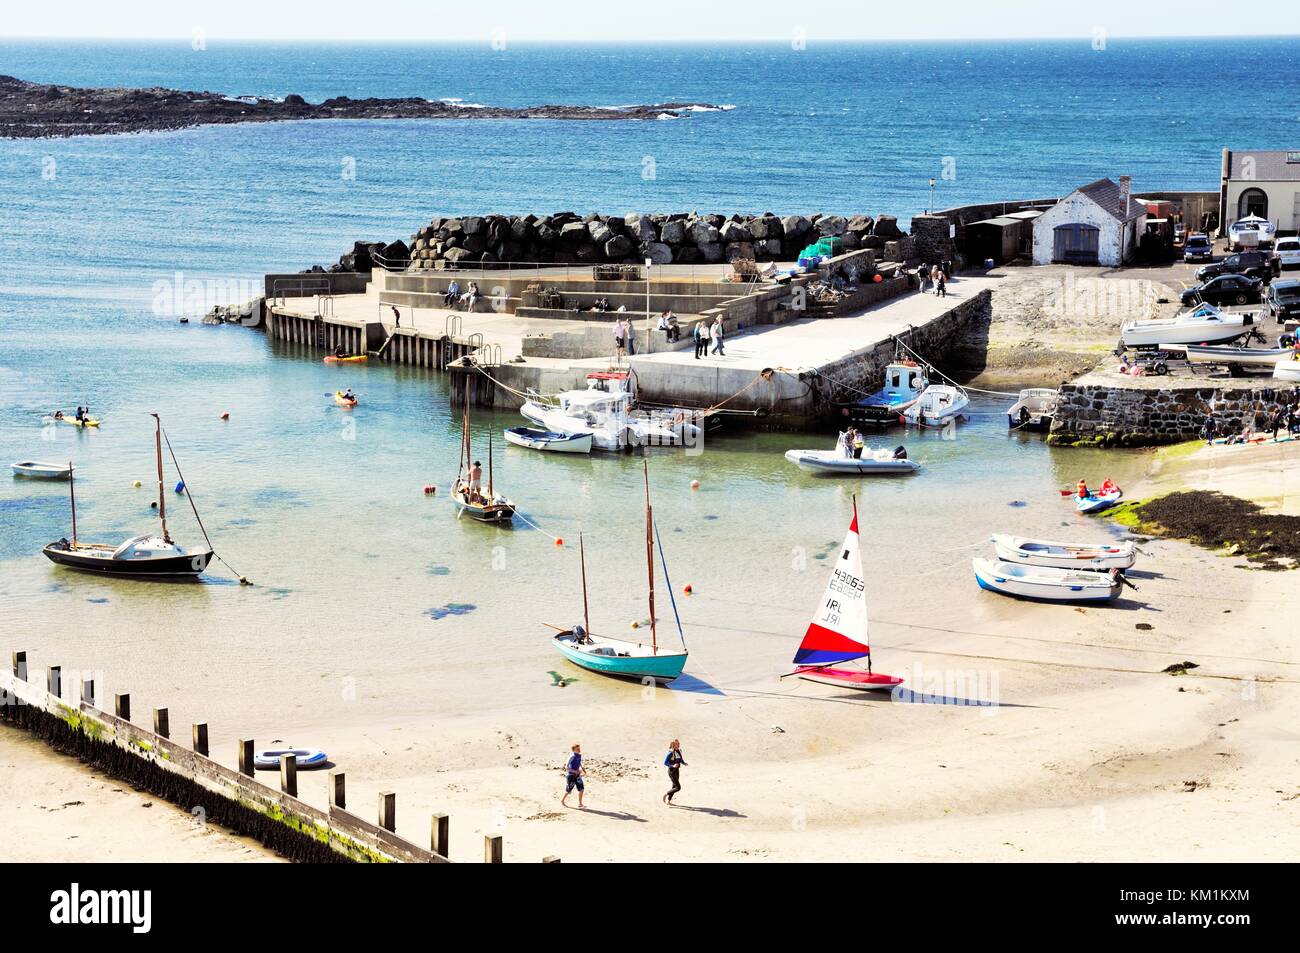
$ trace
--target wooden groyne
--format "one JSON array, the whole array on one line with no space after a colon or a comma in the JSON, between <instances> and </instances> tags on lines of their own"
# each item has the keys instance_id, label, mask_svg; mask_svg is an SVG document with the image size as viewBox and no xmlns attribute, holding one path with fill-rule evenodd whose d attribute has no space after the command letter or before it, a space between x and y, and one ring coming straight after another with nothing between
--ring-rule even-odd
<instances>
[{"instance_id":1,"label":"wooden groyne","mask_svg":"<svg viewBox=\"0 0 1300 953\"><path fill-rule=\"evenodd\" d=\"M254 839L292 860L310 862L392 862L447 863L451 820L444 814L432 814L428 849L396 835L396 792L379 792L376 823L368 821L347 809L346 776L340 769L325 773L328 810L319 809L299 798L298 767L294 755L281 756L278 790L254 779L254 739L238 739L236 771L210 757L208 723L191 724L189 745L173 741L167 708L152 709L152 729L133 724L130 694L114 694L112 712L100 709L93 680L66 687L61 666L47 667L44 687L29 681L26 652L13 652L11 673L0 672L0 720L33 733L55 749L189 811L200 821L216 823ZM492 835L484 838L485 861L502 863L504 848L501 836ZM79 693L80 702L64 700L67 688Z\"/></svg>"}]
</instances>

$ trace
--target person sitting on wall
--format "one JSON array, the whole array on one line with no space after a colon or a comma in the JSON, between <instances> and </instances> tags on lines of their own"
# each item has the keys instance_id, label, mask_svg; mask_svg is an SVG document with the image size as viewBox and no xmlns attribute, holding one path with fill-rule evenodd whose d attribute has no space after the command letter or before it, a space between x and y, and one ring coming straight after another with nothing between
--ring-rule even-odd
<instances>
[{"instance_id":1,"label":"person sitting on wall","mask_svg":"<svg viewBox=\"0 0 1300 953\"><path fill-rule=\"evenodd\" d=\"M668 313L668 329L669 335L668 340L675 343L679 341L681 332L678 320L675 314L670 310Z\"/></svg>"},{"instance_id":2,"label":"person sitting on wall","mask_svg":"<svg viewBox=\"0 0 1300 953\"><path fill-rule=\"evenodd\" d=\"M443 294L444 306L453 306L460 296L460 287L458 281L454 280L449 284L447 291Z\"/></svg>"},{"instance_id":3,"label":"person sitting on wall","mask_svg":"<svg viewBox=\"0 0 1300 953\"><path fill-rule=\"evenodd\" d=\"M465 304L466 311L472 312L477 301L480 295L479 289L476 282L471 281L467 289L460 297L461 302Z\"/></svg>"}]
</instances>

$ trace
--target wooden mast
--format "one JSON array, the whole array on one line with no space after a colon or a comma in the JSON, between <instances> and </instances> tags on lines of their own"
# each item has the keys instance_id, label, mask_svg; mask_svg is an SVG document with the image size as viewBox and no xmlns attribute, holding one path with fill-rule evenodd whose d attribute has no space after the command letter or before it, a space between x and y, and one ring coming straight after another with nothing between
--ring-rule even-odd
<instances>
[{"instance_id":1,"label":"wooden mast","mask_svg":"<svg viewBox=\"0 0 1300 953\"><path fill-rule=\"evenodd\" d=\"M488 452L489 460L488 464L489 478L489 485L487 499L489 505L495 498L493 480L493 453L492 434L489 430L489 441Z\"/></svg>"},{"instance_id":2,"label":"wooden mast","mask_svg":"<svg viewBox=\"0 0 1300 953\"><path fill-rule=\"evenodd\" d=\"M163 540L169 545L172 541L168 532L165 511L165 502L163 466L161 450L161 427L159 415L154 412L153 416L156 423L156 454L158 485L158 501Z\"/></svg>"},{"instance_id":3,"label":"wooden mast","mask_svg":"<svg viewBox=\"0 0 1300 953\"><path fill-rule=\"evenodd\" d=\"M648 582L648 598L652 639L652 650L657 656L657 625L655 616L653 540L653 525L652 508L650 502L648 475L648 462L643 461L646 499L646 543Z\"/></svg>"},{"instance_id":4,"label":"wooden mast","mask_svg":"<svg viewBox=\"0 0 1300 953\"><path fill-rule=\"evenodd\" d=\"M582 585L584 608L584 625L586 629L589 638L591 633L589 618L587 583L585 571L585 552L582 534L580 532L580 560Z\"/></svg>"},{"instance_id":5,"label":"wooden mast","mask_svg":"<svg viewBox=\"0 0 1300 953\"><path fill-rule=\"evenodd\" d=\"M74 550L77 546L77 537L74 482L75 484L75 472L73 469L72 460L69 463L69 480L71 507L72 531L72 546Z\"/></svg>"}]
</instances>

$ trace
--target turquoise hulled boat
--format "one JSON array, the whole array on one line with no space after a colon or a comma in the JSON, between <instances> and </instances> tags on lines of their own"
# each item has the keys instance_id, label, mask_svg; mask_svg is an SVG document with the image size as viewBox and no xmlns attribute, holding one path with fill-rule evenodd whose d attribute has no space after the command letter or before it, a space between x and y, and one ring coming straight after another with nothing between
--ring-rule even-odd
<instances>
[{"instance_id":1,"label":"turquoise hulled boat","mask_svg":"<svg viewBox=\"0 0 1300 953\"><path fill-rule=\"evenodd\" d=\"M589 614L585 568L585 543L580 535L580 560L584 611L583 624L559 631L552 639L553 646L571 662L587 670L613 676L639 680L652 679L657 682L671 681L681 675L688 655L663 555L663 551L654 522L649 496L648 469L646 464L646 545L648 580L648 602L650 618L650 642L629 640L594 634L590 631ZM655 613L655 576L654 553L657 543L681 644L680 649L659 645Z\"/></svg>"}]
</instances>

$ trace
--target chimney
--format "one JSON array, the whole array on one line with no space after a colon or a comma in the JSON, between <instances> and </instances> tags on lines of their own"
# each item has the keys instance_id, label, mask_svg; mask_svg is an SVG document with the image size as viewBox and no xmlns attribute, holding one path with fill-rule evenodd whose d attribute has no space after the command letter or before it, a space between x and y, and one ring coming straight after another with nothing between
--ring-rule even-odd
<instances>
[{"instance_id":1,"label":"chimney","mask_svg":"<svg viewBox=\"0 0 1300 953\"><path fill-rule=\"evenodd\" d=\"M1126 243L1128 228L1127 224L1130 210L1131 176L1127 175L1122 175L1119 180L1121 195L1121 221L1120 244L1120 267L1124 265L1127 255ZM1137 237L1135 232L1134 240L1136 243Z\"/></svg>"},{"instance_id":2,"label":"chimney","mask_svg":"<svg viewBox=\"0 0 1300 953\"><path fill-rule=\"evenodd\" d=\"M1131 193L1131 176L1127 175L1121 175L1119 181L1123 202L1123 212L1126 218L1127 216L1129 204L1129 200Z\"/></svg>"}]
</instances>

